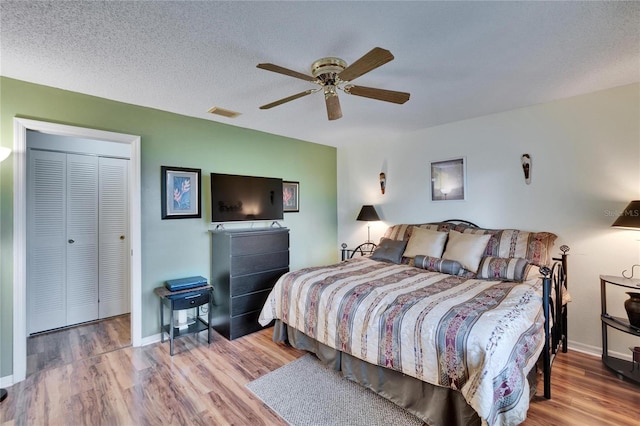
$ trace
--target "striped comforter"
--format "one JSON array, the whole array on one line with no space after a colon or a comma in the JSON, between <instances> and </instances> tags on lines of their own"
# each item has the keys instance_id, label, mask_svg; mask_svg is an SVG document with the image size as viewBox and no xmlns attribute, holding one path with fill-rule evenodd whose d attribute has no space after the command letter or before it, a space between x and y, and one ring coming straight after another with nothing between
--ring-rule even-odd
<instances>
[{"instance_id":1,"label":"striped comforter","mask_svg":"<svg viewBox=\"0 0 640 426\"><path fill-rule=\"evenodd\" d=\"M428 271L405 265L389 264L361 257L330 266L313 267L287 273L277 282L263 308L259 320L264 326L274 319L279 319L324 344L371 363L399 371L429 383L459 390L471 407L475 409L485 424L496 425L518 424L525 420L529 402L529 388L526 377L543 349L543 315L541 307L541 280L517 283L468 279Z\"/></svg>"}]
</instances>

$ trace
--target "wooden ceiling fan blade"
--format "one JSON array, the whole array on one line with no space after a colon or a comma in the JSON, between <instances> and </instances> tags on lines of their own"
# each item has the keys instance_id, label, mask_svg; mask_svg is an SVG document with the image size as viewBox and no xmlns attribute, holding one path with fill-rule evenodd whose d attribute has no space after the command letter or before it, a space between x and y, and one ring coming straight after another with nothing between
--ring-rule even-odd
<instances>
[{"instance_id":1,"label":"wooden ceiling fan blade","mask_svg":"<svg viewBox=\"0 0 640 426\"><path fill-rule=\"evenodd\" d=\"M370 51L343 70L338 76L343 81L351 81L356 78L394 59L394 57L389 50L376 47Z\"/></svg>"},{"instance_id":2,"label":"wooden ceiling fan blade","mask_svg":"<svg viewBox=\"0 0 640 426\"><path fill-rule=\"evenodd\" d=\"M410 94L405 92L401 92L382 89L351 85L344 88L344 91L349 94L359 96L366 97L372 99L395 103L398 104L402 104L409 100Z\"/></svg>"},{"instance_id":3,"label":"wooden ceiling fan blade","mask_svg":"<svg viewBox=\"0 0 640 426\"><path fill-rule=\"evenodd\" d=\"M325 95L325 100L327 111L329 121L330 120L334 120L338 119L342 117L342 113L340 103L337 94L333 93L334 94Z\"/></svg>"},{"instance_id":4,"label":"wooden ceiling fan blade","mask_svg":"<svg viewBox=\"0 0 640 426\"><path fill-rule=\"evenodd\" d=\"M259 109L269 109L274 107L285 103L302 97L308 95L317 91L318 90L306 90L308 91L301 92L282 99L273 102L259 107Z\"/></svg>"},{"instance_id":5,"label":"wooden ceiling fan blade","mask_svg":"<svg viewBox=\"0 0 640 426\"><path fill-rule=\"evenodd\" d=\"M307 81L311 82L315 82L316 79L312 76L308 75L292 70L274 64L268 63L261 63L257 65L257 69L258 68L278 73L297 78Z\"/></svg>"}]
</instances>

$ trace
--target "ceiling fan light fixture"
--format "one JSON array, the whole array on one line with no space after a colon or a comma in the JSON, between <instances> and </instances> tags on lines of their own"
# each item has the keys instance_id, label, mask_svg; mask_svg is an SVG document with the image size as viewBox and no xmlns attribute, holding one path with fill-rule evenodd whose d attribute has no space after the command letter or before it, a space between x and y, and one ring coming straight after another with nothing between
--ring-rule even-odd
<instances>
[{"instance_id":1,"label":"ceiling fan light fixture","mask_svg":"<svg viewBox=\"0 0 640 426\"><path fill-rule=\"evenodd\" d=\"M325 99L331 96L337 96L337 86L333 85L325 85L323 88Z\"/></svg>"}]
</instances>

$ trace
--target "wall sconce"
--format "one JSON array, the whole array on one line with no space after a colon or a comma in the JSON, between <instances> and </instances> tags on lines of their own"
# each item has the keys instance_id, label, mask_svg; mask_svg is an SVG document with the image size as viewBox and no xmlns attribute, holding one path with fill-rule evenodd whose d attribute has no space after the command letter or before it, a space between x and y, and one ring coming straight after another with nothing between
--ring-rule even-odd
<instances>
[{"instance_id":1,"label":"wall sconce","mask_svg":"<svg viewBox=\"0 0 640 426\"><path fill-rule=\"evenodd\" d=\"M356 221L367 221L368 233L368 237L366 243L371 243L370 236L370 221L379 221L380 219L373 205L363 205L359 214L357 217Z\"/></svg>"},{"instance_id":2,"label":"wall sconce","mask_svg":"<svg viewBox=\"0 0 640 426\"><path fill-rule=\"evenodd\" d=\"M523 154L521 158L521 162L524 174L526 184L530 184L531 180L531 158L529 154Z\"/></svg>"},{"instance_id":3,"label":"wall sconce","mask_svg":"<svg viewBox=\"0 0 640 426\"><path fill-rule=\"evenodd\" d=\"M379 175L379 179L380 183L381 191L382 194L385 194L386 182L386 177L385 173L381 172ZM378 218L377 220L379 220Z\"/></svg>"}]
</instances>

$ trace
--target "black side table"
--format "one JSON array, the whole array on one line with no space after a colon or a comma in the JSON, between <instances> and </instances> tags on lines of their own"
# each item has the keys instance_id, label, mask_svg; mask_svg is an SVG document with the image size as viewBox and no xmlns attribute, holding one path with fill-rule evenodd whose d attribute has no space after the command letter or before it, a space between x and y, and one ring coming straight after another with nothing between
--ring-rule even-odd
<instances>
[{"instance_id":1,"label":"black side table","mask_svg":"<svg viewBox=\"0 0 640 426\"><path fill-rule=\"evenodd\" d=\"M208 343L211 344L212 330L213 287L209 285L177 291L170 291L165 287L158 287L154 289L154 293L160 297L160 312L161 342L164 342L165 331L169 336L170 344L170 355L174 356L174 339L186 335L208 330ZM175 316L174 311L196 308L206 304L208 305L208 321L206 322L197 314L195 322L184 329L180 329L175 326ZM164 325L164 306L168 306L170 313L169 324Z\"/></svg>"},{"instance_id":2,"label":"black side table","mask_svg":"<svg viewBox=\"0 0 640 426\"><path fill-rule=\"evenodd\" d=\"M638 356L634 346L630 347L632 354L632 362L609 355L608 350L608 329L612 328L628 334L640 337L640 329L630 324L626 318L615 317L609 314L607 308L607 286L610 285L621 288L634 290L640 293L640 279L630 279L616 276L600 275L601 289L601 312L602 334L602 361L609 369L613 370L620 379L627 379L637 384L640 384L640 368L636 367Z\"/></svg>"}]
</instances>

